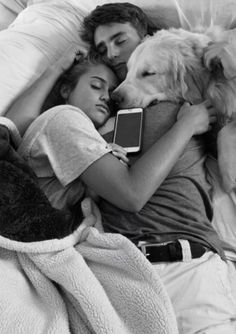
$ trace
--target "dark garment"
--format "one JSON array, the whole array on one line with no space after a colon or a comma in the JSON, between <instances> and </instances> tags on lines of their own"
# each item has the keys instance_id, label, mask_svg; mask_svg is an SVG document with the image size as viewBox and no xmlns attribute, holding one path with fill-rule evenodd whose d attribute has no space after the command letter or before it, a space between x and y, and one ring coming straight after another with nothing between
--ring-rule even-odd
<instances>
[{"instance_id":1,"label":"dark garment","mask_svg":"<svg viewBox=\"0 0 236 334\"><path fill-rule=\"evenodd\" d=\"M11 143L9 130L4 126L0 125L0 215L0 236L14 240L24 242L30 242L46 240L57 238L58 239L63 238L73 232L77 226L74 225L63 211L53 208L45 195L38 185L38 179L31 168L15 150Z\"/></svg>"},{"instance_id":2,"label":"dark garment","mask_svg":"<svg viewBox=\"0 0 236 334\"><path fill-rule=\"evenodd\" d=\"M101 200L100 207L105 231L123 234L136 244L140 241L163 242L179 239L185 239L199 242L204 245L216 251L223 257L223 251L221 247L219 238L211 223L213 213L210 198L210 187L206 179L204 164L205 160L205 152L203 138L200 136L196 136L190 140L185 150L165 180L146 204L139 213L131 213L118 208L104 200ZM132 162L139 158L156 140L166 133L169 128L175 123L179 106L168 102L164 102L152 107L148 108L145 112L144 135L142 152L136 156L131 157Z\"/></svg>"}]
</instances>

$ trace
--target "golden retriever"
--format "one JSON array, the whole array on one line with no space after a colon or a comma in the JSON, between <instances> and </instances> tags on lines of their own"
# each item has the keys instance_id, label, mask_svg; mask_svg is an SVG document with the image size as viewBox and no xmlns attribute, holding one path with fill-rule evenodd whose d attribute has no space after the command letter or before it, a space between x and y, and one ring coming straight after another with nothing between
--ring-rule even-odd
<instances>
[{"instance_id":1,"label":"golden retriever","mask_svg":"<svg viewBox=\"0 0 236 334\"><path fill-rule=\"evenodd\" d=\"M222 67L215 63L209 70L204 64L203 59L204 49L208 46L210 42L224 38L224 32L217 27L213 27L212 29L204 33L191 32L181 29L175 29L163 30L156 32L153 36L145 38L141 44L134 50L127 64L128 70L127 76L125 80L113 93L113 97L118 100L121 108L142 107L144 108L153 103L166 100L179 102L183 100L193 103L199 103L209 97L215 107L222 115L229 114L235 109L236 103L236 87L235 82L224 79Z\"/></svg>"}]
</instances>

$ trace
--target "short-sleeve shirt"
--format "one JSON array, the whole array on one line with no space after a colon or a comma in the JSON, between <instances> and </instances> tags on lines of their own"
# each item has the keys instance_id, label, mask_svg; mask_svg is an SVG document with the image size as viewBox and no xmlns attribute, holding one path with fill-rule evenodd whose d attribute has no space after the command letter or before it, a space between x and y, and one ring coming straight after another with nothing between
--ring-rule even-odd
<instances>
[{"instance_id":1,"label":"short-sleeve shirt","mask_svg":"<svg viewBox=\"0 0 236 334\"><path fill-rule=\"evenodd\" d=\"M53 108L40 115L31 125L28 129L18 150L19 154L25 158L36 174L38 178L40 187L45 193L51 203L55 208L69 210L83 198L85 188L80 179L80 175L93 163L104 155L110 152L106 142L97 131L89 117L82 111L74 106L66 105L61 105Z\"/></svg>"}]
</instances>

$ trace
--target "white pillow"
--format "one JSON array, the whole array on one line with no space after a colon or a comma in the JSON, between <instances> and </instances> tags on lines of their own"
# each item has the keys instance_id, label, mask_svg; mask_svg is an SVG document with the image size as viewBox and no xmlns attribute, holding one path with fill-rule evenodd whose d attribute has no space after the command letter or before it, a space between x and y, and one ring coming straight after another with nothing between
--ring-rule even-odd
<instances>
[{"instance_id":1,"label":"white pillow","mask_svg":"<svg viewBox=\"0 0 236 334\"><path fill-rule=\"evenodd\" d=\"M49 63L53 63L71 43L83 44L79 37L79 28L84 15L94 8L95 4L88 5L86 0L77 2L77 6L73 5L73 1L58 1L49 1L44 3L32 4L22 11L8 28L0 32L0 71L1 75L0 80L0 115L4 115L7 108L14 98L19 94L39 76L45 69Z\"/></svg>"},{"instance_id":2,"label":"white pillow","mask_svg":"<svg viewBox=\"0 0 236 334\"><path fill-rule=\"evenodd\" d=\"M10 10L2 4L0 2L0 30L6 29L12 21L16 18L17 14L16 14Z\"/></svg>"},{"instance_id":3,"label":"white pillow","mask_svg":"<svg viewBox=\"0 0 236 334\"><path fill-rule=\"evenodd\" d=\"M14 20L17 16L26 6L26 4L19 3L19 1L16 2L15 0L0 0L0 30L6 29Z\"/></svg>"},{"instance_id":4,"label":"white pillow","mask_svg":"<svg viewBox=\"0 0 236 334\"><path fill-rule=\"evenodd\" d=\"M0 0L0 4L10 11L11 11L13 15L17 16L23 9L27 7L28 0Z\"/></svg>"}]
</instances>

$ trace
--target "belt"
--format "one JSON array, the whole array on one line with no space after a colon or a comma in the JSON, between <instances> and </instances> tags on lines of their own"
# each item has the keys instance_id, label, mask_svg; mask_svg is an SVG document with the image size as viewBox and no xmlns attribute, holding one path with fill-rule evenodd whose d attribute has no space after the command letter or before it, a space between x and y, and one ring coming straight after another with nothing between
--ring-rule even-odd
<instances>
[{"instance_id":1,"label":"belt","mask_svg":"<svg viewBox=\"0 0 236 334\"><path fill-rule=\"evenodd\" d=\"M153 243L139 242L138 247L140 249L150 262L169 262L182 261L187 262L195 258L200 258L208 249L204 246L199 243L180 239L172 242L160 243Z\"/></svg>"}]
</instances>

